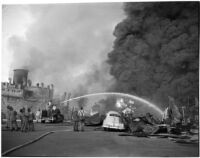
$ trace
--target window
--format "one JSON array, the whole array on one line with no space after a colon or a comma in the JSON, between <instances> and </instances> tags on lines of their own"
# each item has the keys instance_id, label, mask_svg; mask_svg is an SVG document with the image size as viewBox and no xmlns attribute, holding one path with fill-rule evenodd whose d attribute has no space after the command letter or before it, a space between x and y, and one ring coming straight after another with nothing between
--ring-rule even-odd
<instances>
[{"instance_id":1,"label":"window","mask_svg":"<svg viewBox=\"0 0 200 158\"><path fill-rule=\"evenodd\" d=\"M119 117L121 117L117 114L110 114L110 116Z\"/></svg>"}]
</instances>

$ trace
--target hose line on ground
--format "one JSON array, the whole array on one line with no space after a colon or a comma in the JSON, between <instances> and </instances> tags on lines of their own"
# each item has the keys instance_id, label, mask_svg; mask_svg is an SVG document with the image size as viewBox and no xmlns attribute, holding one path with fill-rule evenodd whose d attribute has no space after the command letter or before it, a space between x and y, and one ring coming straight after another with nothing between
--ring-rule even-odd
<instances>
[{"instance_id":1,"label":"hose line on ground","mask_svg":"<svg viewBox=\"0 0 200 158\"><path fill-rule=\"evenodd\" d=\"M24 147L33 143L40 140L41 139L46 136L53 133L65 131L72 131L70 130L56 130L58 131L53 131L47 132L41 135L37 138L25 143L12 148L2 153L2 156L5 156L10 153L14 151Z\"/></svg>"}]
</instances>

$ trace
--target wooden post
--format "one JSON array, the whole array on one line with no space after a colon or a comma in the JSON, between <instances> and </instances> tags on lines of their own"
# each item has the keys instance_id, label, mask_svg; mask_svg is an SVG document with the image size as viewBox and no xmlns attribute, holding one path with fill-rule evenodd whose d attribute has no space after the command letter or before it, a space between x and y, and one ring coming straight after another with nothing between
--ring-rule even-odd
<instances>
[{"instance_id":1,"label":"wooden post","mask_svg":"<svg viewBox=\"0 0 200 158\"><path fill-rule=\"evenodd\" d=\"M69 104L70 106L69 101L67 101L67 104L68 105L66 105L68 110L67 111L67 116L68 114L67 118L69 119L73 118L71 116L70 118L70 109ZM69 100L71 96L71 93L68 93L68 95L67 100ZM72 116L72 113L71 115Z\"/></svg>"},{"instance_id":2,"label":"wooden post","mask_svg":"<svg viewBox=\"0 0 200 158\"><path fill-rule=\"evenodd\" d=\"M186 123L185 119L185 115L184 111L185 107L183 105L182 107L183 119L183 123L184 125Z\"/></svg>"}]
</instances>

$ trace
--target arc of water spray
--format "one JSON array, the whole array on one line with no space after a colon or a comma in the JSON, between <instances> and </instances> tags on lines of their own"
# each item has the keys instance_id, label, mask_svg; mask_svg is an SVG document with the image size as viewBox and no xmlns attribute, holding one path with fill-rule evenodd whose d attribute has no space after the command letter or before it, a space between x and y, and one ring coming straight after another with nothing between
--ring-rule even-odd
<instances>
[{"instance_id":1,"label":"arc of water spray","mask_svg":"<svg viewBox=\"0 0 200 158\"><path fill-rule=\"evenodd\" d=\"M154 109L162 115L163 113L163 112L159 107L152 103L142 98L132 95L123 93L113 92L105 92L101 93L96 93L88 94L73 98L68 99L62 102L63 103L68 102L73 100L77 100L78 99L92 96L105 95L120 95L122 96L131 98L137 100L146 104L150 107L154 108Z\"/></svg>"}]
</instances>

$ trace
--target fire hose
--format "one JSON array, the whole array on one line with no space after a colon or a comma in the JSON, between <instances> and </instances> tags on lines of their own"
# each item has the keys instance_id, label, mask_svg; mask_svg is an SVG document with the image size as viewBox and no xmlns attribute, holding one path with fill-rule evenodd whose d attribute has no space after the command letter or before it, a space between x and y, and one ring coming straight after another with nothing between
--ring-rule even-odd
<instances>
[{"instance_id":1,"label":"fire hose","mask_svg":"<svg viewBox=\"0 0 200 158\"><path fill-rule=\"evenodd\" d=\"M12 148L2 153L2 156L5 156L10 153L14 151L29 145L40 140L41 139L46 136L53 133L67 131L72 131L70 130L58 130L54 131L50 131L43 134L39 136L39 137L25 143Z\"/></svg>"}]
</instances>

